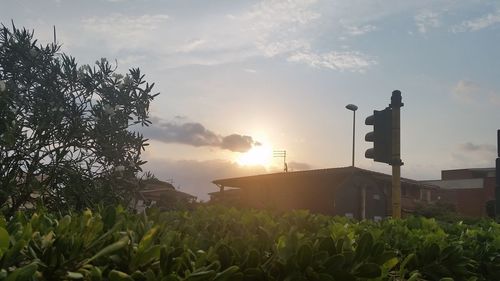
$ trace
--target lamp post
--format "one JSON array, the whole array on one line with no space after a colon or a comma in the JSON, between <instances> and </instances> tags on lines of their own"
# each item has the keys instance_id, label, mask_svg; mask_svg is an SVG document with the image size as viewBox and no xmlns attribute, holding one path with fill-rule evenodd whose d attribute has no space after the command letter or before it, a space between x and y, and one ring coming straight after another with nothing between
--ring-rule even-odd
<instances>
[{"instance_id":1,"label":"lamp post","mask_svg":"<svg viewBox=\"0 0 500 281\"><path fill-rule=\"evenodd\" d=\"M352 154L352 165L354 168L355 156L355 113L358 108L356 105L352 104L348 104L347 106L346 104L346 109L353 111L353 137Z\"/></svg>"}]
</instances>

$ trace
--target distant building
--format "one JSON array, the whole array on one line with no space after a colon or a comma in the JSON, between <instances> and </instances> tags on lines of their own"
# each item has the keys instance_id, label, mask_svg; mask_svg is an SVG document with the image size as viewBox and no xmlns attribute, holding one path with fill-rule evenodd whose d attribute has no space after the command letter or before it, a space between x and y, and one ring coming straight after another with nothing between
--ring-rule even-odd
<instances>
[{"instance_id":1,"label":"distant building","mask_svg":"<svg viewBox=\"0 0 500 281\"><path fill-rule=\"evenodd\" d=\"M446 192L447 201L449 201L456 206L456 211L461 215L473 217L483 217L487 216L486 206L488 201L495 200L495 168L469 168L467 169L443 170L441 173L441 180L435 180L421 181L424 183L438 186Z\"/></svg>"},{"instance_id":2,"label":"distant building","mask_svg":"<svg viewBox=\"0 0 500 281\"><path fill-rule=\"evenodd\" d=\"M220 191L211 193L211 202L217 202L255 208L267 208L279 210L306 209L319 213L344 216L360 219L372 219L377 220L391 215L391 194L392 176L354 167L336 168L281 173L265 174L252 176L214 180L213 183L219 187ZM402 209L404 213L411 213L419 203L424 204L430 203L440 200L438 187L430 184L403 178L401 182L402 190Z\"/></svg>"},{"instance_id":3,"label":"distant building","mask_svg":"<svg viewBox=\"0 0 500 281\"><path fill-rule=\"evenodd\" d=\"M186 193L176 190L174 186L170 183L162 181L155 179L149 179L151 180L146 180L144 189L140 190L137 198L135 204L135 209L140 212L144 211L148 207L155 205L161 208L169 209L175 207L176 204L191 203L196 202L196 197Z\"/></svg>"}]
</instances>

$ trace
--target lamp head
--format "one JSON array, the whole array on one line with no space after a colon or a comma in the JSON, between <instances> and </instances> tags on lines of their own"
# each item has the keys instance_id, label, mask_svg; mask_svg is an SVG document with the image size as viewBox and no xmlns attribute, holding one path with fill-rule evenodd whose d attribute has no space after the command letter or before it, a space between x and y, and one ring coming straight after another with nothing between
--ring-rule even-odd
<instances>
[{"instance_id":1,"label":"lamp head","mask_svg":"<svg viewBox=\"0 0 500 281\"><path fill-rule=\"evenodd\" d=\"M348 104L347 106L346 104L346 109L353 111L355 111L359 108L355 105L353 104Z\"/></svg>"}]
</instances>

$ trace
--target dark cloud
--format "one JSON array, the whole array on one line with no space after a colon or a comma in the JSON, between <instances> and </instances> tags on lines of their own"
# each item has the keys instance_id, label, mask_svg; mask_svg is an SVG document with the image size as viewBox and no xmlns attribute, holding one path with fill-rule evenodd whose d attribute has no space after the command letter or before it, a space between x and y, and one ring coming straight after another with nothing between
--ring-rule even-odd
<instances>
[{"instance_id":1,"label":"dark cloud","mask_svg":"<svg viewBox=\"0 0 500 281\"><path fill-rule=\"evenodd\" d=\"M166 180L173 179L175 187L179 187L181 191L197 196L199 200L207 201L209 198L208 192L218 191L218 188L211 182L216 179L254 175L267 173L266 169L261 166L241 166L232 162L224 160L209 160L205 161L185 160L153 159L148 159L148 161L143 167L144 171L150 171L157 177L162 180Z\"/></svg>"},{"instance_id":2,"label":"dark cloud","mask_svg":"<svg viewBox=\"0 0 500 281\"><path fill-rule=\"evenodd\" d=\"M455 167L465 168L469 167L492 167L495 165L496 151L496 146L491 144L475 144L471 142L466 142L468 143L458 144L456 151L452 154L453 164L451 164Z\"/></svg>"},{"instance_id":3,"label":"dark cloud","mask_svg":"<svg viewBox=\"0 0 500 281\"><path fill-rule=\"evenodd\" d=\"M204 127L202 124L194 122L188 122L180 124L173 122L162 122L162 120L158 118L151 118L153 124L148 127L142 128L141 129L145 136L145 137L167 143L177 143L189 145L197 147L203 146L216 147L236 152L245 152L249 150L254 146L260 145L260 143L256 141L250 136L237 134L233 134L226 136L222 136Z\"/></svg>"},{"instance_id":4,"label":"dark cloud","mask_svg":"<svg viewBox=\"0 0 500 281\"><path fill-rule=\"evenodd\" d=\"M475 144L470 142L466 142L468 143L460 144L460 149L465 151L472 152L476 152L478 151L495 153L496 152L496 148L495 145L487 144Z\"/></svg>"},{"instance_id":5,"label":"dark cloud","mask_svg":"<svg viewBox=\"0 0 500 281\"><path fill-rule=\"evenodd\" d=\"M224 149L227 149L232 151L241 152L245 152L249 150L254 146L260 145L261 144L257 142L252 139L252 137L248 136L240 135L236 134L232 134L230 135L222 138L221 144L220 147Z\"/></svg>"}]
</instances>

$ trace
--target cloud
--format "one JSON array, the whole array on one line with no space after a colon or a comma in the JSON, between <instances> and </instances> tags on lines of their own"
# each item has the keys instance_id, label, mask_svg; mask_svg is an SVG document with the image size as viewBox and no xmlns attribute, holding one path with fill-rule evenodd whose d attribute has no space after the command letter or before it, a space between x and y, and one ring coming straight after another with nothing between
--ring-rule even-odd
<instances>
[{"instance_id":1,"label":"cloud","mask_svg":"<svg viewBox=\"0 0 500 281\"><path fill-rule=\"evenodd\" d=\"M481 86L477 83L472 81L464 80L460 80L454 87L452 91L453 96L458 100L465 103L476 103L481 97L484 91L483 90Z\"/></svg>"},{"instance_id":2,"label":"cloud","mask_svg":"<svg viewBox=\"0 0 500 281\"><path fill-rule=\"evenodd\" d=\"M468 152L483 152L495 154L496 150L496 149L495 145L489 144L475 144L471 142L466 142L468 143L460 144L459 146L460 150Z\"/></svg>"},{"instance_id":3,"label":"cloud","mask_svg":"<svg viewBox=\"0 0 500 281\"><path fill-rule=\"evenodd\" d=\"M369 56L350 48L345 50L331 47L325 48L322 38L331 37L336 31L340 35L358 36L375 30L375 26L365 22L353 21L351 16L346 21L353 24L338 26L338 21L346 16L336 14L335 5L315 0L292 0L286 1L264 0L253 4L237 5L238 9L231 10L223 9L205 16L195 18L189 13L180 17L177 13L168 14L151 12L143 15L133 15L122 13L114 13L107 15L84 18L72 31L64 34L66 47L88 49L88 42L91 41L111 55L126 58L123 63L147 56L143 61L154 64L161 69L170 69L193 65L211 66L246 61L253 58L274 58L321 68L343 71L364 72L370 66L374 65L375 59ZM355 60L363 63L349 64L338 63L339 56L331 56L341 51L350 52L349 56L356 54ZM303 60L296 60L298 54L309 54L315 57L315 63ZM333 17L337 19L332 30L330 22ZM341 6L343 10L348 8Z\"/></svg>"},{"instance_id":4,"label":"cloud","mask_svg":"<svg viewBox=\"0 0 500 281\"><path fill-rule=\"evenodd\" d=\"M489 99L490 103L496 106L500 106L500 93L491 93L489 97Z\"/></svg>"},{"instance_id":5,"label":"cloud","mask_svg":"<svg viewBox=\"0 0 500 281\"><path fill-rule=\"evenodd\" d=\"M181 191L197 196L200 199L206 201L209 199L208 193L218 191L218 188L210 182L216 179L245 176L268 173L263 166L241 166L235 163L225 160L208 160L204 161L186 160L177 160L153 158L146 156L147 163L143 167L144 171L150 171L160 179L164 180L173 179L175 187L180 187Z\"/></svg>"},{"instance_id":6,"label":"cloud","mask_svg":"<svg viewBox=\"0 0 500 281\"><path fill-rule=\"evenodd\" d=\"M471 32L481 30L487 28L496 24L500 23L500 10L498 10L493 13L490 13L481 17L475 19L464 21L458 25L456 25L451 28L452 32L458 33L459 32L465 32L469 31Z\"/></svg>"},{"instance_id":7,"label":"cloud","mask_svg":"<svg viewBox=\"0 0 500 281\"><path fill-rule=\"evenodd\" d=\"M376 60L361 53L357 52L350 51L342 52L333 51L328 53L320 54L309 52L298 52L292 55L288 59L288 61L293 62L299 62L307 64L314 67L323 67L335 70L345 71L344 70L355 72L363 72L369 67L377 63Z\"/></svg>"},{"instance_id":8,"label":"cloud","mask_svg":"<svg viewBox=\"0 0 500 281\"><path fill-rule=\"evenodd\" d=\"M314 67L343 71L362 72L376 63L375 59L356 51L339 51L335 50L319 51L315 47L317 36L321 36L323 13L316 0L303 0L277 1L269 0L255 4L249 12L237 15L230 15L229 19L242 26L249 38L253 38L253 43L263 56L283 58L290 62L301 63ZM345 26L346 33L352 36L359 35L375 30L372 24Z\"/></svg>"},{"instance_id":9,"label":"cloud","mask_svg":"<svg viewBox=\"0 0 500 281\"><path fill-rule=\"evenodd\" d=\"M146 127L140 129L146 137L166 143L177 143L199 147L203 146L212 147L229 150L235 152L245 152L249 150L254 146L260 145L260 143L256 141L250 136L235 134L231 134L227 136L222 136L204 127L202 124L194 122L187 122L182 124L171 122L164 122L158 118L152 118L153 125Z\"/></svg>"},{"instance_id":10,"label":"cloud","mask_svg":"<svg viewBox=\"0 0 500 281\"><path fill-rule=\"evenodd\" d=\"M421 11L421 12L417 14L414 18L415 19L415 23L419 32L423 34L427 32L430 28L435 28L440 26L439 13L431 11Z\"/></svg>"},{"instance_id":11,"label":"cloud","mask_svg":"<svg viewBox=\"0 0 500 281\"><path fill-rule=\"evenodd\" d=\"M365 34L376 30L377 29L376 26L369 24L365 25L361 25L359 26L351 25L345 25L345 29L347 30L344 32L351 36L357 36Z\"/></svg>"},{"instance_id":12,"label":"cloud","mask_svg":"<svg viewBox=\"0 0 500 281\"><path fill-rule=\"evenodd\" d=\"M457 145L456 152L452 154L453 164L458 167L490 167L494 166L495 162L496 154L497 149L495 145L489 144L476 144L471 142L468 142Z\"/></svg>"},{"instance_id":13,"label":"cloud","mask_svg":"<svg viewBox=\"0 0 500 281\"><path fill-rule=\"evenodd\" d=\"M137 49L143 48L158 41L158 33L163 25L169 20L169 16L165 14L147 14L136 16L115 13L105 17L94 17L86 18L82 20L83 31L90 34L95 38L104 42L114 51ZM88 42L83 43L88 45Z\"/></svg>"},{"instance_id":14,"label":"cloud","mask_svg":"<svg viewBox=\"0 0 500 281\"><path fill-rule=\"evenodd\" d=\"M197 40L193 40L182 46L177 50L181 53L189 53L201 48L206 42L206 40L202 39L195 39Z\"/></svg>"},{"instance_id":15,"label":"cloud","mask_svg":"<svg viewBox=\"0 0 500 281\"><path fill-rule=\"evenodd\" d=\"M231 135L223 137L220 143L220 147L231 151L240 152L245 152L249 150L254 146L262 145L260 143L253 140L252 138L253 137L236 134L231 134Z\"/></svg>"}]
</instances>

